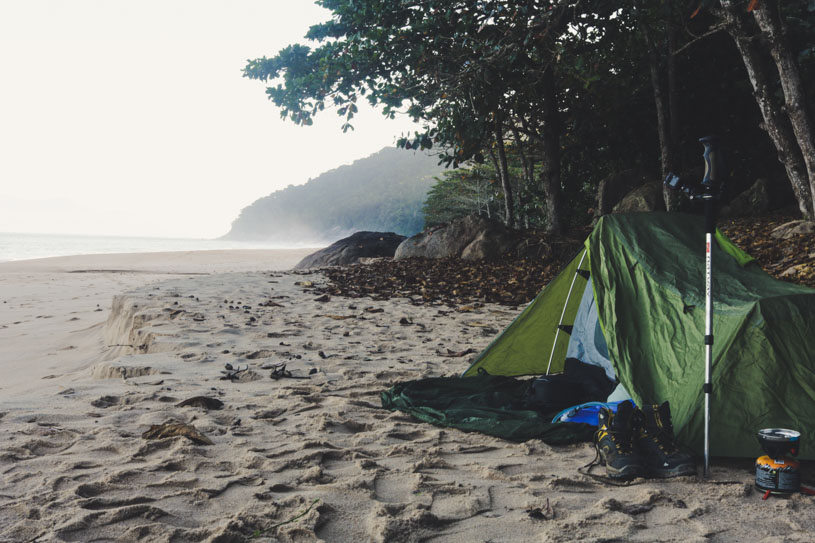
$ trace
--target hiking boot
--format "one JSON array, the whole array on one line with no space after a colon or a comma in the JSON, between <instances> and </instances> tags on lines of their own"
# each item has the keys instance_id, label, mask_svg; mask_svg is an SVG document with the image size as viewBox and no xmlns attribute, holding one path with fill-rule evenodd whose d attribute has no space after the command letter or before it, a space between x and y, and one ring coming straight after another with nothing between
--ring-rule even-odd
<instances>
[{"instance_id":1,"label":"hiking boot","mask_svg":"<svg viewBox=\"0 0 815 543\"><path fill-rule=\"evenodd\" d=\"M619 479L631 479L644 474L644 461L634 448L635 426L634 405L627 401L619 404L616 414L607 408L601 408L598 417L598 427L594 439L597 452L606 466L607 474L610 478Z\"/></svg>"},{"instance_id":2,"label":"hiking boot","mask_svg":"<svg viewBox=\"0 0 815 543\"><path fill-rule=\"evenodd\" d=\"M692 456L679 450L674 438L669 405L667 401L659 405L653 404L640 409L642 420L635 440L637 448L644 458L648 475L652 477L664 478L696 474L696 467Z\"/></svg>"}]
</instances>

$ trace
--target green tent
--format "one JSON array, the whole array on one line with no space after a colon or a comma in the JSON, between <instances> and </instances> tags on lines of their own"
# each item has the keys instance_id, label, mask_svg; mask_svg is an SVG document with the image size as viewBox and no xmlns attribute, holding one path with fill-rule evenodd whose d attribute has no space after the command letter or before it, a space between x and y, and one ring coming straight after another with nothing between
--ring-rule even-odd
<instances>
[{"instance_id":1,"label":"green tent","mask_svg":"<svg viewBox=\"0 0 815 543\"><path fill-rule=\"evenodd\" d=\"M705 236L703 218L673 213L644 213L604 216L587 239L583 250L475 360L464 376L483 374L510 376L536 375L561 371L567 356L606 357L610 368L638 406L669 400L678 441L701 453L703 445L704 405ZM750 457L760 454L755 432L766 427L786 427L801 431L801 458L815 459L815 290L773 279L718 231L712 253L713 271L714 331L711 413L711 454L715 456Z\"/></svg>"}]
</instances>

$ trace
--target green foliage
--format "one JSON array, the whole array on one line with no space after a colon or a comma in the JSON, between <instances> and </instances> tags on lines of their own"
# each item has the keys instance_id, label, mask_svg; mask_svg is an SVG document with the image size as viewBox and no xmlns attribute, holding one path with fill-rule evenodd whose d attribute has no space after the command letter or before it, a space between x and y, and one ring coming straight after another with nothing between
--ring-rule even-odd
<instances>
[{"instance_id":1,"label":"green foliage","mask_svg":"<svg viewBox=\"0 0 815 543\"><path fill-rule=\"evenodd\" d=\"M402 110L416 120L426 122L424 132L403 136L398 145L409 148L441 147L446 164L456 165L479 155L492 136L494 116L498 110L508 109L510 101L520 104L533 104L536 100L534 89L541 76L542 68L552 63L550 24L561 21L569 3L550 1L539 2L494 0L466 1L381 0L320 0L320 4L333 12L332 20L312 27L307 37L320 43L317 47L291 46L280 51L277 56L250 61L244 71L246 77L271 82L266 93L281 110L281 115L299 124L310 124L317 113L331 106L350 123L353 118L357 101L363 96L372 104L381 106L384 114L391 117Z\"/></svg>"},{"instance_id":2,"label":"green foliage","mask_svg":"<svg viewBox=\"0 0 815 543\"><path fill-rule=\"evenodd\" d=\"M429 224L474 210L503 218L516 207L519 227L541 226L547 219L544 209L554 210L556 195L543 193L544 172L559 172L559 189L566 202L568 223L586 223L601 179L632 168L659 180L660 156L653 82L649 68L653 66L667 87L666 58L675 51L675 140L676 163L685 171L701 166L699 137L717 132L728 144L734 185L747 185L759 176L779 177L784 173L762 128L759 112L739 54L726 32L715 32L717 0L622 0L618 2L587 0L317 0L332 13L330 20L312 27L307 34L313 46L291 45L275 56L249 61L243 75L267 82L267 94L286 119L308 126L321 111L332 109L344 119L343 131L351 130L359 99L380 107L388 118L403 113L422 123L423 130L402 136L397 145L410 149L438 148L441 161L447 165L478 164L443 177L432 191L425 207ZM815 13L808 2L781 2L793 49L797 52L806 82L815 81ZM509 147L509 172L495 172L496 155L502 147ZM479 200L485 178L492 179L487 205ZM552 140L561 156L546 162ZM657 65L649 64L648 44L656 50ZM555 96L547 96L547 82L555 79ZM815 99L815 85L808 84L810 107Z\"/></svg>"},{"instance_id":3,"label":"green foliage","mask_svg":"<svg viewBox=\"0 0 815 543\"><path fill-rule=\"evenodd\" d=\"M504 209L504 196L496 169L491 163L470 163L464 167L444 172L441 177L437 177L435 185L429 191L423 208L426 228L472 214L476 214L505 223ZM523 167L516 147L510 146L508 150L509 173L515 199L514 204L519 216L520 224L523 228L543 228L546 223L543 203L544 195L533 186L525 185Z\"/></svg>"},{"instance_id":4,"label":"green foliage","mask_svg":"<svg viewBox=\"0 0 815 543\"><path fill-rule=\"evenodd\" d=\"M468 168L445 171L428 193L423 209L426 227L448 222L460 217L472 214L476 214L490 218L497 215L499 207L496 202L501 198L500 187L497 183L494 169L484 166L475 166Z\"/></svg>"},{"instance_id":5,"label":"green foliage","mask_svg":"<svg viewBox=\"0 0 815 543\"><path fill-rule=\"evenodd\" d=\"M425 221L420 208L435 177L441 170L436 158L424 153L410 152L393 148L386 148L371 156L327 172L301 186L290 186L260 199L243 209L225 239L260 240L284 243L318 243L333 242L359 230L380 231L411 235L421 230Z\"/></svg>"}]
</instances>

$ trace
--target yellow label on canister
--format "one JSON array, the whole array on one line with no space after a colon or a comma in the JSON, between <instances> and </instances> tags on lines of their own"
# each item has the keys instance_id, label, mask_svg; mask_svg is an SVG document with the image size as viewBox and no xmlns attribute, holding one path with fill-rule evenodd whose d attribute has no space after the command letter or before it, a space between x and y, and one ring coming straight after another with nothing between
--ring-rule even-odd
<instances>
[{"instance_id":1,"label":"yellow label on canister","mask_svg":"<svg viewBox=\"0 0 815 543\"><path fill-rule=\"evenodd\" d=\"M790 493L800 491L800 474L799 469L800 463L795 459L788 457L783 457L775 459L765 455L756 459L756 473L755 486L761 490L782 493Z\"/></svg>"}]
</instances>

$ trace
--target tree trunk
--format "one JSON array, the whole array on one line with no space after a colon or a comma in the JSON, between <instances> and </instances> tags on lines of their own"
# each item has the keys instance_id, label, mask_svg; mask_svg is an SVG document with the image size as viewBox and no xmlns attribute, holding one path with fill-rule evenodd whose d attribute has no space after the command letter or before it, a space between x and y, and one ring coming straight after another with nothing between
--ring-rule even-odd
<instances>
[{"instance_id":1,"label":"tree trunk","mask_svg":"<svg viewBox=\"0 0 815 543\"><path fill-rule=\"evenodd\" d=\"M491 203L489 195L489 191L484 186L485 190L485 197L484 195L486 214L488 219L492 220L491 209ZM478 190L481 190L482 185L479 185L480 189Z\"/></svg>"},{"instance_id":2,"label":"tree trunk","mask_svg":"<svg viewBox=\"0 0 815 543\"><path fill-rule=\"evenodd\" d=\"M754 90L754 95L764 120L763 128L767 131L778 153L779 161L784 165L802 216L809 219L813 218L813 198L804 162L791 129L785 122L781 109L774 100L770 83L772 79L761 61L760 54L755 38L751 36L732 0L721 0L722 9L720 13L726 26L727 31L733 39L742 57L749 79Z\"/></svg>"},{"instance_id":3,"label":"tree trunk","mask_svg":"<svg viewBox=\"0 0 815 543\"><path fill-rule=\"evenodd\" d=\"M647 24L643 22L642 30L645 41L647 55L657 117L657 127L660 149L661 178L665 179L669 172L674 171L674 146L676 142L673 136L676 131L673 126L677 124L677 118L671 115L676 107L675 86L675 61L670 46L671 40L669 39L669 48L667 55L668 94L666 98L659 68L659 56L656 45L652 39ZM678 201L675 191L663 186L663 197L667 210L673 211Z\"/></svg>"},{"instance_id":4,"label":"tree trunk","mask_svg":"<svg viewBox=\"0 0 815 543\"><path fill-rule=\"evenodd\" d=\"M676 29L669 23L667 31L667 41L668 45L667 58L668 104L669 134L669 150L668 171L680 173L682 166L677 150L680 144L680 137L679 128L680 124L678 92L677 87L675 49L676 51ZM679 209L680 196L678 191L665 188L663 190L663 195L667 211L675 211Z\"/></svg>"},{"instance_id":5,"label":"tree trunk","mask_svg":"<svg viewBox=\"0 0 815 543\"><path fill-rule=\"evenodd\" d=\"M494 149L490 148L489 153L494 168L503 188L503 180L501 180L501 174L500 165L497 157L495 153ZM506 206L504 212L504 221L506 224Z\"/></svg>"},{"instance_id":6,"label":"tree trunk","mask_svg":"<svg viewBox=\"0 0 815 543\"><path fill-rule=\"evenodd\" d=\"M530 227L530 217L529 213L530 205L533 201L532 192L532 188L535 181L534 171L535 167L533 155L533 151L529 157L524 149L524 144L531 147L529 140L524 141L517 127L513 122L511 128L517 151L522 164L523 173L523 182L519 185L518 196L519 207L518 212L519 218L518 223L528 230Z\"/></svg>"},{"instance_id":7,"label":"tree trunk","mask_svg":"<svg viewBox=\"0 0 815 543\"><path fill-rule=\"evenodd\" d=\"M674 170L682 169L677 151L680 142L679 121L679 104L676 71L676 55L675 57L677 33L675 28L669 27L667 31L668 47L667 72L668 80L668 96L670 127L670 143L672 151L670 168Z\"/></svg>"},{"instance_id":8,"label":"tree trunk","mask_svg":"<svg viewBox=\"0 0 815 543\"><path fill-rule=\"evenodd\" d=\"M499 112L494 112L494 134L497 153L497 161L493 158L496 165L504 194L505 200L505 223L510 228L514 228L515 223L514 202L513 190L509 176L508 165L505 146L503 136L503 124Z\"/></svg>"},{"instance_id":9,"label":"tree trunk","mask_svg":"<svg viewBox=\"0 0 815 543\"><path fill-rule=\"evenodd\" d=\"M650 76L656 109L657 123L657 127L660 149L660 154L661 174L663 178L667 175L670 170L670 147L669 142L670 138L668 125L667 112L667 105L664 97L662 84L659 72L659 61L655 46L651 39L646 25L642 25L642 29L646 44Z\"/></svg>"},{"instance_id":10,"label":"tree trunk","mask_svg":"<svg viewBox=\"0 0 815 543\"><path fill-rule=\"evenodd\" d=\"M785 109L801 152L808 177L811 196L815 208L815 128L806 106L806 99L797 63L788 45L783 20L776 0L766 0L752 13L769 46L770 53L776 65L785 99Z\"/></svg>"},{"instance_id":11,"label":"tree trunk","mask_svg":"<svg viewBox=\"0 0 815 543\"><path fill-rule=\"evenodd\" d=\"M541 112L543 125L542 130L542 155L541 182L546 202L547 232L554 235L559 235L563 232L560 178L560 125L558 111L557 95L553 67L549 66L545 71L542 80L542 93L543 103Z\"/></svg>"}]
</instances>

